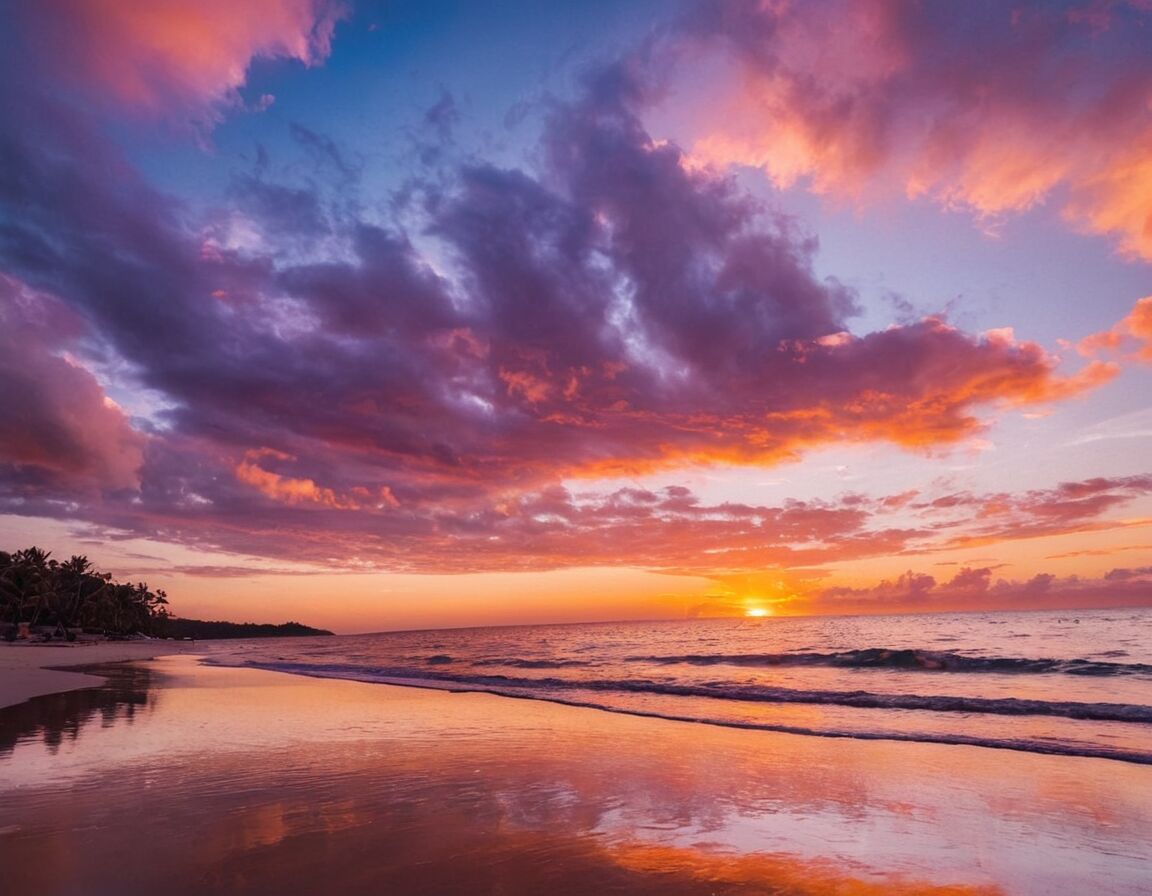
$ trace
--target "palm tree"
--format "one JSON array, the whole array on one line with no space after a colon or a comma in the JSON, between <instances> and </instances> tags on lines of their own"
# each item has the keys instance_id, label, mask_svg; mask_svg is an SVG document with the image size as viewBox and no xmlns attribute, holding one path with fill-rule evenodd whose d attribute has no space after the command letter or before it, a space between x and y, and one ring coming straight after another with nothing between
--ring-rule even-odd
<instances>
[{"instance_id":1,"label":"palm tree","mask_svg":"<svg viewBox=\"0 0 1152 896\"><path fill-rule=\"evenodd\" d=\"M9 630L5 636L13 639L20 623L35 624L41 620L53 624L58 634L78 625L100 629L108 633L125 635L140 632L153 632L168 615L166 593L162 590L153 591L143 582L135 584L113 582L110 574L96 572L86 556L76 555L61 563L51 559L51 553L32 547L12 553L0 551L0 623L9 622Z\"/></svg>"},{"instance_id":2,"label":"palm tree","mask_svg":"<svg viewBox=\"0 0 1152 896\"><path fill-rule=\"evenodd\" d=\"M6 609L13 624L20 624L28 616L28 621L35 621L43 605L46 593L51 590L49 560L50 554L36 547L31 547L9 555L10 561L4 572L3 583Z\"/></svg>"},{"instance_id":3,"label":"palm tree","mask_svg":"<svg viewBox=\"0 0 1152 896\"><path fill-rule=\"evenodd\" d=\"M110 574L96 574L87 556L73 555L69 560L59 564L56 570L56 586L54 590L52 607L56 620L57 632L68 636L68 629L75 627L79 620L82 608L100 594L108 585L111 578Z\"/></svg>"}]
</instances>

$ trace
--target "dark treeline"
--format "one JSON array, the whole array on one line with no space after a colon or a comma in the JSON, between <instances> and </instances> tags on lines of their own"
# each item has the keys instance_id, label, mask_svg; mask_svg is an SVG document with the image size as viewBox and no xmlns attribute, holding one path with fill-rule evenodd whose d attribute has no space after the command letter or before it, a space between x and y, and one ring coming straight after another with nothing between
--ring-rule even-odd
<instances>
[{"instance_id":1,"label":"dark treeline","mask_svg":"<svg viewBox=\"0 0 1152 896\"><path fill-rule=\"evenodd\" d=\"M170 617L164 622L163 633L174 638L215 639L333 635L330 631L314 628L295 622L289 622L277 625L271 624L237 623L218 621L205 621Z\"/></svg>"},{"instance_id":2,"label":"dark treeline","mask_svg":"<svg viewBox=\"0 0 1152 896\"><path fill-rule=\"evenodd\" d=\"M96 571L85 556L74 556L62 562L52 558L50 553L33 547L11 553L0 551L0 635L14 639L22 624L44 631L49 628L58 637L74 638L77 629L115 636L138 634L163 634L163 624L168 617L167 596L163 590L151 591L145 583L121 583L113 581L110 574Z\"/></svg>"}]
</instances>

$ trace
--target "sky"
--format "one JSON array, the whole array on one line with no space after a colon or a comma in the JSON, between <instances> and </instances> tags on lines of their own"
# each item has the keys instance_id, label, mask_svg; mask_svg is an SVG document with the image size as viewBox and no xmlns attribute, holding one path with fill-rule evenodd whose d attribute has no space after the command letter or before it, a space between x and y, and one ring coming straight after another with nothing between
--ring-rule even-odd
<instances>
[{"instance_id":1,"label":"sky","mask_svg":"<svg viewBox=\"0 0 1152 896\"><path fill-rule=\"evenodd\" d=\"M55 0L0 6L0 544L87 555L99 568L167 590L178 616L256 621L294 619L340 631L598 620L1152 605L1152 3L1145 0L950 3L908 0L373 0L152 0Z\"/></svg>"}]
</instances>

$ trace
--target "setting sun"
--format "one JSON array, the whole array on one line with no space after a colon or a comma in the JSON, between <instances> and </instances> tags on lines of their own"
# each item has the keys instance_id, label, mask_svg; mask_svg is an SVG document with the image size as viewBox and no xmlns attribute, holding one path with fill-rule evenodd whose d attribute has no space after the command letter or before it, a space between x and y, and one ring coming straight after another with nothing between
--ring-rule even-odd
<instances>
[{"instance_id":1,"label":"setting sun","mask_svg":"<svg viewBox=\"0 0 1152 896\"><path fill-rule=\"evenodd\" d=\"M748 617L765 617L771 615L771 610L763 607L751 607L746 610L744 615Z\"/></svg>"}]
</instances>

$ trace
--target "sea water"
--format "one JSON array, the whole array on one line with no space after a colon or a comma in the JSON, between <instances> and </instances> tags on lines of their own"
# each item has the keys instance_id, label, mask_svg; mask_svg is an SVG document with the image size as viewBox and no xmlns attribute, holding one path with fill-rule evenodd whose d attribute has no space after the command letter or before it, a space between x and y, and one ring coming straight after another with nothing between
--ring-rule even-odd
<instances>
[{"instance_id":1,"label":"sea water","mask_svg":"<svg viewBox=\"0 0 1152 896\"><path fill-rule=\"evenodd\" d=\"M964 744L1032 752L1097 757L1152 764L1152 608L1085 611L1049 611L880 616L686 620L413 631L221 645L207 662L369 682L483 692L597 708L613 712L819 736Z\"/></svg>"}]
</instances>

